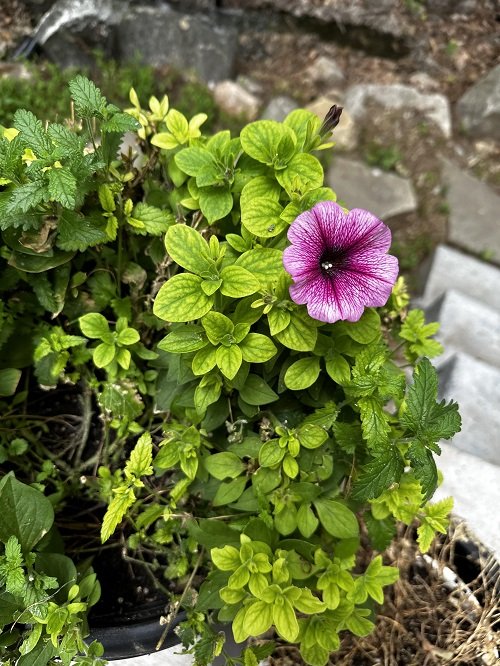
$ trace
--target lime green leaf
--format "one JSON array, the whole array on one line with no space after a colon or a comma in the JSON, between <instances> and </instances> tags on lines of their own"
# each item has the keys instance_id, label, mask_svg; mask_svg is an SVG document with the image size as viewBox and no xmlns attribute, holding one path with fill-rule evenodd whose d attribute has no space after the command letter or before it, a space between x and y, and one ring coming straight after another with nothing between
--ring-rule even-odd
<instances>
[{"instance_id":1,"label":"lime green leaf","mask_svg":"<svg viewBox=\"0 0 500 666\"><path fill-rule=\"evenodd\" d=\"M292 390L301 390L310 387L318 378L320 371L320 362L318 357L307 357L294 362L287 370L284 376L284 382L287 387Z\"/></svg>"},{"instance_id":2,"label":"lime green leaf","mask_svg":"<svg viewBox=\"0 0 500 666\"><path fill-rule=\"evenodd\" d=\"M259 280L248 270L238 265L231 265L226 267L221 271L220 276L222 280L222 284L220 288L221 293L232 298L241 298L252 294L259 290L260 286Z\"/></svg>"},{"instance_id":3,"label":"lime green leaf","mask_svg":"<svg viewBox=\"0 0 500 666\"><path fill-rule=\"evenodd\" d=\"M263 199L278 201L282 190L276 180L263 176L259 176L251 179L243 188L240 198L240 202L241 210L243 210L254 200L258 198L265 198Z\"/></svg>"},{"instance_id":4,"label":"lime green leaf","mask_svg":"<svg viewBox=\"0 0 500 666\"><path fill-rule=\"evenodd\" d=\"M209 151L201 147L190 147L182 150L175 155L175 163L183 172L195 178L204 167L210 167L216 165L215 159Z\"/></svg>"},{"instance_id":5,"label":"lime green leaf","mask_svg":"<svg viewBox=\"0 0 500 666\"><path fill-rule=\"evenodd\" d=\"M199 201L200 209L210 224L227 216L231 211L233 207L233 198L231 193L228 189L220 187L204 187L200 189Z\"/></svg>"},{"instance_id":6,"label":"lime green leaf","mask_svg":"<svg viewBox=\"0 0 500 666\"><path fill-rule=\"evenodd\" d=\"M273 336L282 331L289 325L291 317L291 311L276 307L273 307L269 312L267 316L271 335Z\"/></svg>"},{"instance_id":7,"label":"lime green leaf","mask_svg":"<svg viewBox=\"0 0 500 666\"><path fill-rule=\"evenodd\" d=\"M282 251L274 248L255 248L244 253L236 260L235 265L240 266L246 269L259 279L261 286L264 287L278 279L283 274Z\"/></svg>"},{"instance_id":8,"label":"lime green leaf","mask_svg":"<svg viewBox=\"0 0 500 666\"><path fill-rule=\"evenodd\" d=\"M192 370L195 375L205 375L211 371L216 365L216 357L217 347L209 345L199 350L193 359L192 364Z\"/></svg>"},{"instance_id":9,"label":"lime green leaf","mask_svg":"<svg viewBox=\"0 0 500 666\"><path fill-rule=\"evenodd\" d=\"M210 376L204 384L204 381L208 377L204 377L198 386L196 387L194 397L194 402L196 410L200 415L204 415L208 407L219 399L221 394L222 380L217 376Z\"/></svg>"},{"instance_id":10,"label":"lime green leaf","mask_svg":"<svg viewBox=\"0 0 500 666\"><path fill-rule=\"evenodd\" d=\"M291 604L287 599L283 599L281 604L275 603L272 607L273 621L278 634L286 641L292 643L296 641L299 633L299 627L295 612Z\"/></svg>"},{"instance_id":11,"label":"lime green leaf","mask_svg":"<svg viewBox=\"0 0 500 666\"><path fill-rule=\"evenodd\" d=\"M174 108L169 110L166 120L166 124L168 129L174 136L180 144L188 142L189 136L189 127L188 122L185 116Z\"/></svg>"},{"instance_id":12,"label":"lime green leaf","mask_svg":"<svg viewBox=\"0 0 500 666\"><path fill-rule=\"evenodd\" d=\"M406 317L401 328L399 335L409 343L407 353L409 360L414 361L418 358L424 356L432 358L442 353L443 349L442 345L438 342L429 338L438 332L440 325L438 322L425 323L425 316L423 311L419 309L414 309L409 312Z\"/></svg>"},{"instance_id":13,"label":"lime green leaf","mask_svg":"<svg viewBox=\"0 0 500 666\"><path fill-rule=\"evenodd\" d=\"M249 201L246 206L242 210L241 222L248 231L256 236L263 238L270 238L279 235L288 225L280 216L283 209L281 205L276 200L261 197Z\"/></svg>"},{"instance_id":14,"label":"lime green leaf","mask_svg":"<svg viewBox=\"0 0 500 666\"><path fill-rule=\"evenodd\" d=\"M211 274L215 273L215 261L211 258L208 244L202 236L193 228L183 224L177 224L169 227L165 240L165 245L168 253L174 261L184 268L198 275Z\"/></svg>"},{"instance_id":15,"label":"lime green leaf","mask_svg":"<svg viewBox=\"0 0 500 666\"><path fill-rule=\"evenodd\" d=\"M201 322L209 340L212 344L216 345L232 334L234 330L234 324L229 318L218 312L212 311L203 317Z\"/></svg>"},{"instance_id":16,"label":"lime green leaf","mask_svg":"<svg viewBox=\"0 0 500 666\"><path fill-rule=\"evenodd\" d=\"M421 524L417 530L417 540L419 547L422 552L427 552L434 538L436 531L442 534L446 534L449 522L449 515L453 508L453 498L449 497L433 504L427 504L424 508L424 514L421 519Z\"/></svg>"},{"instance_id":17,"label":"lime green leaf","mask_svg":"<svg viewBox=\"0 0 500 666\"><path fill-rule=\"evenodd\" d=\"M318 159L309 154L300 153L294 156L284 170L276 171L276 178L280 184L290 196L294 193L298 192L304 194L309 191L322 186L324 177L322 166Z\"/></svg>"},{"instance_id":18,"label":"lime green leaf","mask_svg":"<svg viewBox=\"0 0 500 666\"><path fill-rule=\"evenodd\" d=\"M96 367L101 368L105 367L110 364L114 360L116 352L116 348L114 344L100 343L93 351L93 360Z\"/></svg>"},{"instance_id":19,"label":"lime green leaf","mask_svg":"<svg viewBox=\"0 0 500 666\"><path fill-rule=\"evenodd\" d=\"M288 348L299 351L312 351L316 345L317 337L317 329L314 323L311 319L296 312L291 315L290 323L286 328L275 335L276 339Z\"/></svg>"},{"instance_id":20,"label":"lime green leaf","mask_svg":"<svg viewBox=\"0 0 500 666\"><path fill-rule=\"evenodd\" d=\"M244 471L245 467L243 463L235 453L227 452L222 452L213 454L206 458L204 462L205 467L212 476L219 480L223 480L227 478L235 478L241 474Z\"/></svg>"},{"instance_id":21,"label":"lime green leaf","mask_svg":"<svg viewBox=\"0 0 500 666\"><path fill-rule=\"evenodd\" d=\"M134 344L140 340L140 336L137 330L130 327L128 327L118 333L117 341L119 345L128 346Z\"/></svg>"},{"instance_id":22,"label":"lime green leaf","mask_svg":"<svg viewBox=\"0 0 500 666\"><path fill-rule=\"evenodd\" d=\"M216 355L216 363L224 376L231 380L235 377L242 363L242 354L240 349L237 345L233 344L227 347L222 345L217 348Z\"/></svg>"},{"instance_id":23,"label":"lime green leaf","mask_svg":"<svg viewBox=\"0 0 500 666\"><path fill-rule=\"evenodd\" d=\"M109 539L123 519L127 511L134 503L136 499L132 488L128 487L122 487L115 490L115 495L111 501L104 516L101 528L101 542L103 543Z\"/></svg>"},{"instance_id":24,"label":"lime green leaf","mask_svg":"<svg viewBox=\"0 0 500 666\"><path fill-rule=\"evenodd\" d=\"M393 484L398 482L404 470L404 462L397 448L391 447L386 449L372 461L363 467L358 478L355 482L352 490L351 497L357 500L366 500L375 498L379 496Z\"/></svg>"},{"instance_id":25,"label":"lime green leaf","mask_svg":"<svg viewBox=\"0 0 500 666\"><path fill-rule=\"evenodd\" d=\"M101 313L88 313L88 314L81 316L78 321L82 332L86 337L94 339L101 339L109 333L109 327L107 319Z\"/></svg>"},{"instance_id":26,"label":"lime green leaf","mask_svg":"<svg viewBox=\"0 0 500 666\"><path fill-rule=\"evenodd\" d=\"M359 526L355 514L346 506L337 501L333 500L320 498L314 501L314 505L318 514L319 519L325 530L333 536L342 539L346 539L358 536L359 532Z\"/></svg>"},{"instance_id":27,"label":"lime green leaf","mask_svg":"<svg viewBox=\"0 0 500 666\"><path fill-rule=\"evenodd\" d=\"M100 184L98 190L98 195L100 203L102 207L105 212L115 212L116 206L113 195L110 188L108 184Z\"/></svg>"},{"instance_id":28,"label":"lime green leaf","mask_svg":"<svg viewBox=\"0 0 500 666\"><path fill-rule=\"evenodd\" d=\"M173 353L188 353L200 350L208 344L203 334L203 330L199 326L189 325L184 325L170 333L157 344L161 350Z\"/></svg>"},{"instance_id":29,"label":"lime green leaf","mask_svg":"<svg viewBox=\"0 0 500 666\"><path fill-rule=\"evenodd\" d=\"M276 347L270 338L264 335L256 333L249 333L239 345L242 353L243 360L252 363L263 363L273 358L277 351Z\"/></svg>"},{"instance_id":30,"label":"lime green leaf","mask_svg":"<svg viewBox=\"0 0 500 666\"><path fill-rule=\"evenodd\" d=\"M147 476L153 474L152 459L152 439L150 434L147 432L140 437L130 455L124 469L127 479L134 477L139 478L142 476Z\"/></svg>"},{"instance_id":31,"label":"lime green leaf","mask_svg":"<svg viewBox=\"0 0 500 666\"><path fill-rule=\"evenodd\" d=\"M364 585L368 595L374 599L377 603L382 604L384 600L383 587L393 584L399 579L399 571L396 567L388 566L384 566L382 562L382 558L379 554L371 562L365 572L364 577Z\"/></svg>"},{"instance_id":32,"label":"lime green leaf","mask_svg":"<svg viewBox=\"0 0 500 666\"><path fill-rule=\"evenodd\" d=\"M141 202L134 207L132 214L132 218L140 222L142 226L138 228L134 227L133 232L142 235L149 234L153 236L160 236L168 230L175 222L174 214L170 212Z\"/></svg>"},{"instance_id":33,"label":"lime green leaf","mask_svg":"<svg viewBox=\"0 0 500 666\"><path fill-rule=\"evenodd\" d=\"M240 554L238 549L230 545L226 545L223 547L216 547L211 549L210 554L212 561L219 570L226 571L234 571L241 565Z\"/></svg>"},{"instance_id":34,"label":"lime green leaf","mask_svg":"<svg viewBox=\"0 0 500 666\"><path fill-rule=\"evenodd\" d=\"M273 608L272 604L268 604L263 601L257 600L247 606L244 620L246 629L250 636L256 637L269 630L273 622Z\"/></svg>"},{"instance_id":35,"label":"lime green leaf","mask_svg":"<svg viewBox=\"0 0 500 666\"><path fill-rule=\"evenodd\" d=\"M242 148L249 156L260 162L271 165L274 161L277 155L278 145L284 133L283 126L278 122L271 120L260 120L249 124L243 128L240 135Z\"/></svg>"},{"instance_id":36,"label":"lime green leaf","mask_svg":"<svg viewBox=\"0 0 500 666\"><path fill-rule=\"evenodd\" d=\"M207 296L203 291L201 287L202 278L191 274L180 274L172 277L161 287L156 297L153 307L153 311L155 315L164 320L174 322L181 322L193 320L203 316L212 308L213 302L213 296Z\"/></svg>"}]
</instances>

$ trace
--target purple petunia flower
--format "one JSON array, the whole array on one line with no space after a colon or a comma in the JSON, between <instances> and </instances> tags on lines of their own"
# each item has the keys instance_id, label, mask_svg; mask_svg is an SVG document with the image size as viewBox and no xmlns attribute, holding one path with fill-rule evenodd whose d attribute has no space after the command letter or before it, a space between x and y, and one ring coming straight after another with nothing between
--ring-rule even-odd
<instances>
[{"instance_id":1,"label":"purple petunia flower","mask_svg":"<svg viewBox=\"0 0 500 666\"><path fill-rule=\"evenodd\" d=\"M368 211L353 208L347 215L336 202L325 201L317 204L310 210L300 214L290 226L288 235L291 245L284 250L283 263L293 280L293 284L290 288L290 296L296 304L307 304L308 315L317 320L330 323L340 320L359 321L366 306L383 306L387 301L398 274L398 261L396 257L387 254L391 241L391 232L385 224Z\"/></svg>"}]
</instances>

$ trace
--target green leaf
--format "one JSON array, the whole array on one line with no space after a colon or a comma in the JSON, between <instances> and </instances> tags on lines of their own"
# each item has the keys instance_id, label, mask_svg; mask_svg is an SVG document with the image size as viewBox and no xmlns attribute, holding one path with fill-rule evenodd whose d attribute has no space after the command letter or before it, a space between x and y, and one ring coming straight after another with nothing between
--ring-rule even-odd
<instances>
[{"instance_id":1,"label":"green leaf","mask_svg":"<svg viewBox=\"0 0 500 666\"><path fill-rule=\"evenodd\" d=\"M322 445L327 439L328 435L324 428L317 424L313 423L302 423L297 430L297 435L301 445L309 449L315 449Z\"/></svg>"},{"instance_id":2,"label":"green leaf","mask_svg":"<svg viewBox=\"0 0 500 666\"><path fill-rule=\"evenodd\" d=\"M250 405L260 406L261 405L265 405L278 400L278 396L262 378L254 374L249 374L245 383L240 391L240 395L243 400Z\"/></svg>"},{"instance_id":3,"label":"green leaf","mask_svg":"<svg viewBox=\"0 0 500 666\"><path fill-rule=\"evenodd\" d=\"M264 198L268 200L273 200L278 201L280 196L281 190L280 186L275 180L265 176L257 176L245 184L241 193L240 202L241 210L243 210L254 200L258 198Z\"/></svg>"},{"instance_id":4,"label":"green leaf","mask_svg":"<svg viewBox=\"0 0 500 666\"><path fill-rule=\"evenodd\" d=\"M150 434L146 431L139 439L134 448L131 452L128 460L124 468L125 476L129 479L133 477L139 478L143 476L151 475L153 473L152 460L152 439Z\"/></svg>"},{"instance_id":5,"label":"green leaf","mask_svg":"<svg viewBox=\"0 0 500 666\"><path fill-rule=\"evenodd\" d=\"M174 322L183 322L197 319L203 316L212 308L213 302L213 296L207 296L203 291L201 287L202 278L191 274L175 275L162 285L156 297L153 307L153 311L155 315L164 320Z\"/></svg>"},{"instance_id":6,"label":"green leaf","mask_svg":"<svg viewBox=\"0 0 500 666\"><path fill-rule=\"evenodd\" d=\"M218 312L212 311L203 317L202 322L201 322L208 338L212 344L217 345L227 337L232 335L234 330L234 324L229 318Z\"/></svg>"},{"instance_id":7,"label":"green leaf","mask_svg":"<svg viewBox=\"0 0 500 666\"><path fill-rule=\"evenodd\" d=\"M251 157L260 162L270 165L273 163L277 155L278 145L284 133L283 126L278 122L271 120L259 120L245 126L240 133L241 144L244 151Z\"/></svg>"},{"instance_id":8,"label":"green leaf","mask_svg":"<svg viewBox=\"0 0 500 666\"><path fill-rule=\"evenodd\" d=\"M384 447L390 432L389 419L388 413L384 409L383 401L375 396L360 397L358 403L360 410L363 437L366 441L369 448L380 449Z\"/></svg>"},{"instance_id":9,"label":"green leaf","mask_svg":"<svg viewBox=\"0 0 500 666\"><path fill-rule=\"evenodd\" d=\"M383 519L375 519L371 513L366 513L364 517L369 537L374 549L381 551L385 551L388 547L396 535L396 524L394 519L391 515Z\"/></svg>"},{"instance_id":10,"label":"green leaf","mask_svg":"<svg viewBox=\"0 0 500 666\"><path fill-rule=\"evenodd\" d=\"M264 443L259 450L259 464L263 467L271 467L280 463L283 459L286 453L286 449L279 446L278 439L273 439Z\"/></svg>"},{"instance_id":11,"label":"green leaf","mask_svg":"<svg viewBox=\"0 0 500 666\"><path fill-rule=\"evenodd\" d=\"M198 543L208 548L223 547L227 545L231 545L239 548L240 542L239 531L231 528L229 525L219 520L202 519L197 522L191 518L187 525L190 536Z\"/></svg>"},{"instance_id":12,"label":"green leaf","mask_svg":"<svg viewBox=\"0 0 500 666\"><path fill-rule=\"evenodd\" d=\"M182 150L175 155L175 163L183 172L191 176L196 177L203 168L215 166L216 164L215 160L211 153L206 149L202 147L190 147Z\"/></svg>"},{"instance_id":13,"label":"green leaf","mask_svg":"<svg viewBox=\"0 0 500 666\"><path fill-rule=\"evenodd\" d=\"M68 251L84 251L88 248L109 241L108 235L102 225L102 220L97 217L83 215L74 211L64 210L61 215L58 222L58 227L57 246L63 250Z\"/></svg>"},{"instance_id":14,"label":"green leaf","mask_svg":"<svg viewBox=\"0 0 500 666\"><path fill-rule=\"evenodd\" d=\"M318 159L309 154L300 153L294 156L284 170L276 171L276 178L280 184L286 191L289 196L297 192L302 194L322 186L324 177L323 169Z\"/></svg>"},{"instance_id":15,"label":"green leaf","mask_svg":"<svg viewBox=\"0 0 500 666\"><path fill-rule=\"evenodd\" d=\"M450 401L447 405L444 401L437 403L438 385L437 372L428 359L424 358L418 363L413 374L413 385L408 389L406 398L400 418L401 424L405 427L418 439L424 443L431 444L441 439L448 439L461 430L461 421L457 403Z\"/></svg>"},{"instance_id":16,"label":"green leaf","mask_svg":"<svg viewBox=\"0 0 500 666\"><path fill-rule=\"evenodd\" d=\"M432 452L428 449L420 442L416 441L411 444L406 454L410 462L415 477L419 480L422 488L423 497L424 501L428 501L434 493L438 484L438 473Z\"/></svg>"},{"instance_id":17,"label":"green leaf","mask_svg":"<svg viewBox=\"0 0 500 666\"><path fill-rule=\"evenodd\" d=\"M19 381L21 377L21 370L14 368L5 368L0 370L0 397L7 397L13 395L16 391Z\"/></svg>"},{"instance_id":18,"label":"green leaf","mask_svg":"<svg viewBox=\"0 0 500 666\"><path fill-rule=\"evenodd\" d=\"M242 208L241 221L244 227L251 233L261 238L271 238L280 234L288 225L280 216L283 209L279 203L273 199L261 198L257 198L246 204L246 208Z\"/></svg>"},{"instance_id":19,"label":"green leaf","mask_svg":"<svg viewBox=\"0 0 500 666\"><path fill-rule=\"evenodd\" d=\"M134 233L142 235L148 234L154 236L160 236L168 230L175 222L174 216L171 212L140 202L134 208L131 216L142 224L142 228L133 228Z\"/></svg>"},{"instance_id":20,"label":"green leaf","mask_svg":"<svg viewBox=\"0 0 500 666\"><path fill-rule=\"evenodd\" d=\"M215 273L215 261L211 258L208 244L204 238L193 228L183 224L175 224L168 229L165 241L165 245L168 253L174 261L187 270L191 272L204 277Z\"/></svg>"},{"instance_id":21,"label":"green leaf","mask_svg":"<svg viewBox=\"0 0 500 666\"><path fill-rule=\"evenodd\" d=\"M298 351L312 351L316 345L317 337L317 329L315 323L309 318L294 311L291 317L289 326L275 335L277 340L290 349Z\"/></svg>"},{"instance_id":22,"label":"green leaf","mask_svg":"<svg viewBox=\"0 0 500 666\"><path fill-rule=\"evenodd\" d=\"M235 265L245 268L257 278L263 288L277 280L283 274L282 251L274 248L255 248L244 253L236 260Z\"/></svg>"},{"instance_id":23,"label":"green leaf","mask_svg":"<svg viewBox=\"0 0 500 666\"><path fill-rule=\"evenodd\" d=\"M312 509L310 504L304 503L299 508L297 514L297 526L302 535L306 538L310 538L315 533L319 523Z\"/></svg>"},{"instance_id":24,"label":"green leaf","mask_svg":"<svg viewBox=\"0 0 500 666\"><path fill-rule=\"evenodd\" d=\"M205 459L204 464L206 469L212 476L219 480L223 480L227 478L235 478L241 474L246 467L236 454L229 452L214 453Z\"/></svg>"},{"instance_id":25,"label":"green leaf","mask_svg":"<svg viewBox=\"0 0 500 666\"><path fill-rule=\"evenodd\" d=\"M256 333L249 333L239 345L242 355L243 360L252 363L264 363L274 357L277 352L277 350L274 344L270 338L264 335Z\"/></svg>"},{"instance_id":26,"label":"green leaf","mask_svg":"<svg viewBox=\"0 0 500 666\"><path fill-rule=\"evenodd\" d=\"M78 321L82 332L86 337L93 339L102 339L108 336L109 332L109 327L107 319L101 313L88 313L88 314L81 316Z\"/></svg>"},{"instance_id":27,"label":"green leaf","mask_svg":"<svg viewBox=\"0 0 500 666\"><path fill-rule=\"evenodd\" d=\"M252 294L260 289L260 282L250 271L238 265L232 265L226 267L221 271L220 276L222 283L220 290L223 295L235 298L241 298Z\"/></svg>"},{"instance_id":28,"label":"green leaf","mask_svg":"<svg viewBox=\"0 0 500 666\"><path fill-rule=\"evenodd\" d=\"M215 496L213 500L213 506L220 506L229 504L235 502L240 497L244 490L247 481L246 477L239 477L227 482L223 482L219 485Z\"/></svg>"},{"instance_id":29,"label":"green leaf","mask_svg":"<svg viewBox=\"0 0 500 666\"><path fill-rule=\"evenodd\" d=\"M216 361L217 365L224 376L231 380L235 377L242 363L242 353L240 349L237 345L233 344L227 347L222 345L217 348L216 355Z\"/></svg>"},{"instance_id":30,"label":"green leaf","mask_svg":"<svg viewBox=\"0 0 500 666\"><path fill-rule=\"evenodd\" d=\"M398 482L404 470L404 463L399 451L396 447L391 447L386 449L372 461L363 467L358 478L355 482L352 490L351 497L356 500L366 500L378 497L385 491L389 489L391 485Z\"/></svg>"},{"instance_id":31,"label":"green leaf","mask_svg":"<svg viewBox=\"0 0 500 666\"><path fill-rule=\"evenodd\" d=\"M103 368L109 365L114 360L116 352L116 348L114 344L100 343L93 351L93 361L97 368Z\"/></svg>"},{"instance_id":32,"label":"green leaf","mask_svg":"<svg viewBox=\"0 0 500 666\"><path fill-rule=\"evenodd\" d=\"M116 528L122 521L127 511L134 503L136 499L132 488L128 487L121 487L114 490L115 494L110 503L104 516L101 528L101 542L103 543L108 540L111 535L115 532Z\"/></svg>"},{"instance_id":33,"label":"green leaf","mask_svg":"<svg viewBox=\"0 0 500 666\"><path fill-rule=\"evenodd\" d=\"M376 310L372 308L367 308L360 319L356 322L350 322L344 321L339 324L338 329L360 344L369 344L377 340L381 334L380 316Z\"/></svg>"},{"instance_id":34,"label":"green leaf","mask_svg":"<svg viewBox=\"0 0 500 666\"><path fill-rule=\"evenodd\" d=\"M342 539L347 539L358 536L359 532L359 526L355 514L346 506L337 501L333 500L320 498L314 501L314 506L318 514L319 520L326 531L333 536Z\"/></svg>"},{"instance_id":35,"label":"green leaf","mask_svg":"<svg viewBox=\"0 0 500 666\"><path fill-rule=\"evenodd\" d=\"M333 381L341 385L350 381L351 377L351 370L348 361L339 353L334 351L330 351L325 359L326 371Z\"/></svg>"},{"instance_id":36,"label":"green leaf","mask_svg":"<svg viewBox=\"0 0 500 666\"><path fill-rule=\"evenodd\" d=\"M0 480L0 504L2 508L0 515L0 541L6 544L11 536L15 536L20 544L24 553L30 552L33 548L51 528L54 520L54 513L51 502L39 491L17 480L13 475L9 474Z\"/></svg>"},{"instance_id":37,"label":"green leaf","mask_svg":"<svg viewBox=\"0 0 500 666\"><path fill-rule=\"evenodd\" d=\"M94 83L82 75L78 75L69 82L69 87L73 101L74 101L77 114L83 117L102 116L106 105L106 100Z\"/></svg>"},{"instance_id":38,"label":"green leaf","mask_svg":"<svg viewBox=\"0 0 500 666\"><path fill-rule=\"evenodd\" d=\"M220 187L205 187L200 189L199 198L200 209L210 224L227 216L231 211L233 207L233 197L231 193L228 189Z\"/></svg>"},{"instance_id":39,"label":"green leaf","mask_svg":"<svg viewBox=\"0 0 500 666\"><path fill-rule=\"evenodd\" d=\"M203 335L203 331L199 326L189 325L184 325L170 333L158 343L158 348L164 351L174 353L188 353L197 351L207 346L207 341ZM203 373L194 373L198 375Z\"/></svg>"},{"instance_id":40,"label":"green leaf","mask_svg":"<svg viewBox=\"0 0 500 666\"><path fill-rule=\"evenodd\" d=\"M46 192L45 182L41 180L37 180L16 187L12 192L6 208L6 213L25 213L39 204L44 199Z\"/></svg>"},{"instance_id":41,"label":"green leaf","mask_svg":"<svg viewBox=\"0 0 500 666\"><path fill-rule=\"evenodd\" d=\"M288 642L292 643L296 641L299 633L299 627L295 612L291 604L287 599L283 598L281 605L277 603L272 606L273 621L277 632L282 638Z\"/></svg>"},{"instance_id":42,"label":"green leaf","mask_svg":"<svg viewBox=\"0 0 500 666\"><path fill-rule=\"evenodd\" d=\"M306 357L296 361L286 370L284 377L284 382L288 389L295 390L296 391L305 389L313 385L319 376L320 370L320 362L318 357Z\"/></svg>"},{"instance_id":43,"label":"green leaf","mask_svg":"<svg viewBox=\"0 0 500 666\"><path fill-rule=\"evenodd\" d=\"M24 109L20 109L15 112L13 122L13 126L19 130L22 139L28 148L31 148L38 157L47 157L52 151L52 144L44 129L41 121L30 111Z\"/></svg>"},{"instance_id":44,"label":"green leaf","mask_svg":"<svg viewBox=\"0 0 500 666\"><path fill-rule=\"evenodd\" d=\"M65 167L57 168L54 167L48 171L48 189L52 199L58 202L65 208L73 208L76 203L77 184L76 179L69 169Z\"/></svg>"}]
</instances>

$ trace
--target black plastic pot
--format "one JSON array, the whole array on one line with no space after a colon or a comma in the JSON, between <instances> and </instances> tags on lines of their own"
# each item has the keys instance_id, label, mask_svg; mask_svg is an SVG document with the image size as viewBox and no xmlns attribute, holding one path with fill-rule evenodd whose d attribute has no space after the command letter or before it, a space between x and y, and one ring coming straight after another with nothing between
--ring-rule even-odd
<instances>
[{"instance_id":1,"label":"black plastic pot","mask_svg":"<svg viewBox=\"0 0 500 666\"><path fill-rule=\"evenodd\" d=\"M90 618L90 635L85 641L90 642L96 639L104 646L104 657L109 660L122 659L141 656L154 653L165 629L165 625L161 623L161 617L165 615L165 605L156 603L141 607L128 614L124 614L117 618L116 615L101 615ZM187 615L181 611L172 622L161 649L171 647L180 643L179 639L174 631L178 624L184 620Z\"/></svg>"}]
</instances>

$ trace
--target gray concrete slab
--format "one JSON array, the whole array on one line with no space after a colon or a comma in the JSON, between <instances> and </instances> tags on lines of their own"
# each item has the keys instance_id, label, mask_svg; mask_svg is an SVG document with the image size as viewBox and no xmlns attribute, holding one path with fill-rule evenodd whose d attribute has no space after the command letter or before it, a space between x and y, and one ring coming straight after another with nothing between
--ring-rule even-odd
<instances>
[{"instance_id":1,"label":"gray concrete slab","mask_svg":"<svg viewBox=\"0 0 500 666\"><path fill-rule=\"evenodd\" d=\"M462 430L454 437L453 442L456 447L486 461L500 465L500 370L478 360L463 352L458 352L449 360L439 367L440 387L440 397L457 401L462 419ZM477 486L478 482L476 478L476 492L481 491L481 486Z\"/></svg>"},{"instance_id":2,"label":"gray concrete slab","mask_svg":"<svg viewBox=\"0 0 500 666\"><path fill-rule=\"evenodd\" d=\"M445 245L439 245L434 253L427 277L422 301L423 305L428 305L438 297L445 293L449 289L455 289L472 298L500 311L500 269L492 265Z\"/></svg>"},{"instance_id":3,"label":"gray concrete slab","mask_svg":"<svg viewBox=\"0 0 500 666\"><path fill-rule=\"evenodd\" d=\"M193 666L194 661L192 655L184 655L180 654L181 646L175 646L152 654L139 657L135 657L127 659L115 660L111 663L117 666Z\"/></svg>"}]
</instances>

